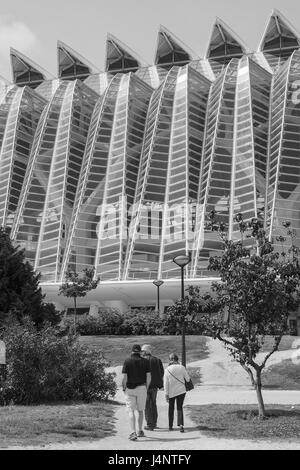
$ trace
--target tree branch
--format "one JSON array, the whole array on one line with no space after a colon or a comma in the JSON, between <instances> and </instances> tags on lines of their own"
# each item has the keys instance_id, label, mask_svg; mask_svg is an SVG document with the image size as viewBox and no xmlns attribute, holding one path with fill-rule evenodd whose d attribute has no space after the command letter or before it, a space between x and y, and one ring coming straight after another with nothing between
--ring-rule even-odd
<instances>
[{"instance_id":1,"label":"tree branch","mask_svg":"<svg viewBox=\"0 0 300 470\"><path fill-rule=\"evenodd\" d=\"M250 377L251 382L253 387L256 387L256 383L254 378L252 370L248 367L246 365L241 359L239 362L240 364L248 374Z\"/></svg>"},{"instance_id":2,"label":"tree branch","mask_svg":"<svg viewBox=\"0 0 300 470\"><path fill-rule=\"evenodd\" d=\"M266 356L264 360L260 366L259 365L260 372L265 366L267 361L273 353L277 351L278 349L278 347L282 338L283 334L280 335L275 337L275 344L273 348Z\"/></svg>"}]
</instances>

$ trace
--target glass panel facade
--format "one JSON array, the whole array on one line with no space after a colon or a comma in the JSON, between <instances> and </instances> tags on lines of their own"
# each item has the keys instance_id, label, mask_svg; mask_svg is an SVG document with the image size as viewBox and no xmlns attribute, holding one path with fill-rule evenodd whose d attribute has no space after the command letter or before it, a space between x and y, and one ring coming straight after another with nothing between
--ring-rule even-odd
<instances>
[{"instance_id":1,"label":"glass panel facade","mask_svg":"<svg viewBox=\"0 0 300 470\"><path fill-rule=\"evenodd\" d=\"M295 243L300 246L300 41L296 31L282 15L275 11L271 16L257 52L248 52L238 36L220 20L215 21L205 58L199 59L166 28L160 27L154 64L147 66L126 46L110 35L107 44L107 71L102 73L72 49L59 41L58 46L59 78L50 78L28 58L14 51L13 71L16 83L11 84L0 77L0 224L8 229L13 240L24 248L26 257L41 274L43 281L61 283L68 266L79 272L94 267L102 280L167 279L178 278L181 272L171 260L180 253L192 256L186 272L191 279L214 275L207 270L208 259L222 250L219 235L205 228L212 209L228 228L229 237L236 239L240 236L234 218L240 211L246 220L256 217L264 218L269 236L281 250L282 221L289 220L295 232Z\"/></svg>"},{"instance_id":2,"label":"glass panel facade","mask_svg":"<svg viewBox=\"0 0 300 470\"><path fill-rule=\"evenodd\" d=\"M2 139L0 155L0 225L6 226L10 229L14 220L22 188L37 125L43 109L46 106L47 102L30 88L26 87L22 88L12 88L0 105L0 123L5 123L5 128L4 132L0 130Z\"/></svg>"},{"instance_id":3,"label":"glass panel facade","mask_svg":"<svg viewBox=\"0 0 300 470\"><path fill-rule=\"evenodd\" d=\"M300 222L299 217L300 199L300 109L298 95L296 91L299 84L300 70L300 51L295 51L283 67L279 69L274 78L271 112L270 147L267 201L267 219L270 235L280 248L281 244L277 242L277 237L283 235L282 222L289 219L295 232L295 242L299 247L300 237Z\"/></svg>"}]
</instances>

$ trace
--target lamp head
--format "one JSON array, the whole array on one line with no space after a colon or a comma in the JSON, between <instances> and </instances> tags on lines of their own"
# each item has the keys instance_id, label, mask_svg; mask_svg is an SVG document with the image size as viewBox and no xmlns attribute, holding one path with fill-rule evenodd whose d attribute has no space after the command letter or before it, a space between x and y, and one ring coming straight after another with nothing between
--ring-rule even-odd
<instances>
[{"instance_id":1,"label":"lamp head","mask_svg":"<svg viewBox=\"0 0 300 470\"><path fill-rule=\"evenodd\" d=\"M189 255L179 255L174 258L173 257L173 262L177 264L179 267L183 267L187 265L191 260Z\"/></svg>"},{"instance_id":2,"label":"lamp head","mask_svg":"<svg viewBox=\"0 0 300 470\"><path fill-rule=\"evenodd\" d=\"M153 283L155 286L160 287L164 282L165 281L159 280L154 280Z\"/></svg>"}]
</instances>

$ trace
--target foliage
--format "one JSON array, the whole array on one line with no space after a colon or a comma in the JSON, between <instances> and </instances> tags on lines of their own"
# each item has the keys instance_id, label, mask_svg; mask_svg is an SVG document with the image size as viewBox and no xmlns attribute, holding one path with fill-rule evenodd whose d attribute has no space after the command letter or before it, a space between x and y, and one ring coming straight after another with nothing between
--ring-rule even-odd
<instances>
[{"instance_id":1,"label":"foliage","mask_svg":"<svg viewBox=\"0 0 300 470\"><path fill-rule=\"evenodd\" d=\"M154 311L149 309L134 309L123 314L116 309L100 309L98 316L85 316L77 320L77 332L82 335L161 335L175 335L180 334L180 325L174 313L174 307L169 307L167 315L161 316L158 311ZM201 334L203 330L203 325L196 320L187 324L187 334L192 335ZM73 320L67 317L62 321L61 330L62 335L72 330L73 324Z\"/></svg>"},{"instance_id":2,"label":"foliage","mask_svg":"<svg viewBox=\"0 0 300 470\"><path fill-rule=\"evenodd\" d=\"M77 332L83 335L148 335L165 334L162 325L162 320L160 317L158 312L154 312L148 309L135 309L124 314L122 314L116 309L111 309L99 309L99 314L96 316L87 316L78 320L77 325ZM62 326L63 330L71 326L71 322L68 318L63 321Z\"/></svg>"},{"instance_id":3,"label":"foliage","mask_svg":"<svg viewBox=\"0 0 300 470\"><path fill-rule=\"evenodd\" d=\"M115 394L116 386L113 378L115 374L109 374L105 372L106 363L100 354L78 343L76 336L58 337L56 327L46 326L37 331L31 319L25 319L23 326L15 323L6 328L2 331L1 338L6 342L7 360L7 372L0 396L2 404L12 403L19 404L29 404L56 401L77 400L86 401L106 399Z\"/></svg>"},{"instance_id":4,"label":"foliage","mask_svg":"<svg viewBox=\"0 0 300 470\"><path fill-rule=\"evenodd\" d=\"M252 219L249 223L244 223L242 214L237 215L235 221L239 227L241 235L241 239L237 241L228 239L225 230L224 224L218 226L212 213L210 225L215 231L217 226L224 244L224 251L222 256L215 256L210 258L208 268L213 271L217 271L221 280L212 284L213 293L206 314L203 305L203 297L200 293L199 288L191 287L188 292L192 303L200 306L193 309L201 315L201 320L206 329L206 333L222 341L234 359L247 371L257 392L260 416L264 417L264 406L261 391L261 374L270 356L277 350L282 337L288 330L288 318L291 312L296 310L300 302L299 286L300 282L300 273L297 247L293 243L293 233L288 222L284 224L291 239L291 245L287 252L276 252L273 245L268 239L264 230L262 221L258 219ZM274 340L272 349L265 356L261 363L256 362L256 356L261 349L266 335L271 335ZM212 306L215 302L218 311L213 314Z\"/></svg>"},{"instance_id":5,"label":"foliage","mask_svg":"<svg viewBox=\"0 0 300 470\"><path fill-rule=\"evenodd\" d=\"M98 315L89 315L78 318L77 325L77 333L78 333L84 336L87 335L111 335L118 334L119 329L124 319L123 315L116 309L109 309L100 308ZM62 331L70 331L72 328L73 320L67 317L67 318L63 320L61 327Z\"/></svg>"},{"instance_id":6,"label":"foliage","mask_svg":"<svg viewBox=\"0 0 300 470\"><path fill-rule=\"evenodd\" d=\"M154 335L165 334L163 327L162 317L161 319L159 312L151 310L144 308L146 309L134 309L128 312L124 316L124 320L119 330L120 334L143 335Z\"/></svg>"},{"instance_id":7,"label":"foliage","mask_svg":"<svg viewBox=\"0 0 300 470\"><path fill-rule=\"evenodd\" d=\"M59 295L63 295L69 298L73 298L74 304L74 326L76 331L77 305L77 297L85 297L90 290L96 289L100 281L100 277L95 277L95 272L94 268L87 268L83 270L83 275L80 277L78 273L71 269L68 269L65 276L65 282L60 286L59 291Z\"/></svg>"},{"instance_id":8,"label":"foliage","mask_svg":"<svg viewBox=\"0 0 300 470\"><path fill-rule=\"evenodd\" d=\"M35 273L30 263L25 260L24 250L14 246L7 233L4 229L0 228L0 324L13 315L21 322L24 317L29 316L34 322L39 329L47 321L54 325L60 321L60 313L55 309L54 305L42 302L44 297L39 286L40 274Z\"/></svg>"},{"instance_id":9,"label":"foliage","mask_svg":"<svg viewBox=\"0 0 300 470\"><path fill-rule=\"evenodd\" d=\"M81 297L85 297L89 291L95 289L100 281L99 277L94 280L94 272L95 272L93 268L87 268L83 270L83 275L79 277L79 274L71 269L68 269L65 276L65 283L62 284L59 290L59 294L63 294L64 296L74 298Z\"/></svg>"},{"instance_id":10,"label":"foliage","mask_svg":"<svg viewBox=\"0 0 300 470\"><path fill-rule=\"evenodd\" d=\"M192 296L187 295L184 299L180 299L176 301L173 305L168 308L166 316L164 320L164 329L170 333L168 334L174 335L174 334L178 335L182 333L182 328L184 322L185 325L185 330L186 334L193 335L199 335L203 334L204 328L202 322L198 319L199 305L199 298L196 302Z\"/></svg>"}]
</instances>

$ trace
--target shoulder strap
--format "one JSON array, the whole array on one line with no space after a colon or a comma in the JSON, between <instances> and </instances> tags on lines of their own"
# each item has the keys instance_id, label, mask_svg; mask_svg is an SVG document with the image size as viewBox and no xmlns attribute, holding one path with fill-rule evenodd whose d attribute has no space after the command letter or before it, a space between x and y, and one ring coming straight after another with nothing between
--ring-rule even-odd
<instances>
[{"instance_id":1,"label":"shoulder strap","mask_svg":"<svg viewBox=\"0 0 300 470\"><path fill-rule=\"evenodd\" d=\"M172 374L168 368L167 369L167 370L169 373L171 375L178 381L182 384L185 385L184 382L183 382L176 377L176 376Z\"/></svg>"}]
</instances>

